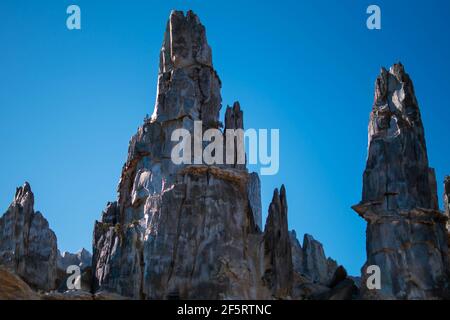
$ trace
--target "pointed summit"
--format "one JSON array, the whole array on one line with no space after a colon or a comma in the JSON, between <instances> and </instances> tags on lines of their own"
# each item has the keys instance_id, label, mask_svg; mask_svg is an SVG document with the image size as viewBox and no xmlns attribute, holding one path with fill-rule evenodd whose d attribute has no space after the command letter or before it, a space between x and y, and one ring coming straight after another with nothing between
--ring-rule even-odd
<instances>
[{"instance_id":1,"label":"pointed summit","mask_svg":"<svg viewBox=\"0 0 450 320\"><path fill-rule=\"evenodd\" d=\"M375 97L370 119L368 131L369 135L369 150L366 170L364 176L363 202L379 202L388 210L397 208L410 209L416 207L426 208L436 210L438 206L435 170L429 167L424 131L419 108L415 95L413 84L401 63L393 65L389 71L383 68L375 83Z\"/></svg>"},{"instance_id":2,"label":"pointed summit","mask_svg":"<svg viewBox=\"0 0 450 320\"><path fill-rule=\"evenodd\" d=\"M207 127L218 127L221 104L221 82L213 67L211 49L207 42L205 28L201 23L199 19L192 11L188 11L186 15L181 11L172 11L168 21L160 54L160 63L158 80L157 99L153 115L152 121L164 122L170 120L182 119L188 117L192 120L202 120Z\"/></svg>"},{"instance_id":3,"label":"pointed summit","mask_svg":"<svg viewBox=\"0 0 450 320\"><path fill-rule=\"evenodd\" d=\"M447 253L447 237L445 227L445 218L440 212L438 206L436 181L434 169L429 167L424 130L412 82L401 63L397 63L391 67L389 71L383 68L375 83L375 98L368 129L369 141L367 162L363 177L363 188L362 201L352 208L367 221L367 261L362 270L363 284L367 278L366 267L376 265L381 269L381 290L368 290L363 285L362 290L363 297L367 299L433 299L445 296L449 272Z\"/></svg>"}]
</instances>

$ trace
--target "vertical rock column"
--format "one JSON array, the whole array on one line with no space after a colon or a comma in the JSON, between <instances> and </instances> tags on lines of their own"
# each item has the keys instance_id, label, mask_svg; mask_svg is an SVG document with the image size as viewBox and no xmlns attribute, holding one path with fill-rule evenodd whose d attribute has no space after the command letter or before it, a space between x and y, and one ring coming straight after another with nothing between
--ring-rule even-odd
<instances>
[{"instance_id":1,"label":"vertical rock column","mask_svg":"<svg viewBox=\"0 0 450 320\"><path fill-rule=\"evenodd\" d=\"M381 290L369 290L363 285L362 290L363 298L396 299L430 299L441 298L446 294L449 270L447 251L446 217L438 210L436 180L434 170L429 166L423 125L412 82L400 63L391 67L389 71L382 69L375 86L375 98L368 129L368 154L366 167L363 178L363 188L362 201L352 208L367 221L367 261L362 271L364 284L367 277L366 268L372 264L381 267Z\"/></svg>"},{"instance_id":2,"label":"vertical rock column","mask_svg":"<svg viewBox=\"0 0 450 320\"><path fill-rule=\"evenodd\" d=\"M161 51L156 104L151 119L147 119L130 142L127 161L123 168L118 190L118 202L109 203L100 221L95 223L93 250L94 290L108 290L137 299L266 299L271 297L271 290L263 285L264 256L262 248L260 182L257 176L248 174L245 164L207 165L196 159L190 164L174 164L170 154L178 143L170 140L175 129L182 129L193 137L200 120L203 131L222 128L218 113L221 107L220 81L213 67L211 50L207 42L205 28L193 12L172 11L168 22ZM243 129L243 115L238 102L226 111L225 129ZM275 275L284 283L289 283L284 276ZM282 228L287 235L287 224L282 224ZM276 251L280 245L271 241ZM278 259L282 254L272 253ZM284 294L290 291L277 290ZM277 268L281 273L281 263ZM293 268L289 263L286 268Z\"/></svg>"},{"instance_id":3,"label":"vertical rock column","mask_svg":"<svg viewBox=\"0 0 450 320\"><path fill-rule=\"evenodd\" d=\"M47 291L55 289L56 285L57 270L56 266L57 262L57 241L56 236L49 226L48 222L41 213L34 211L34 195L29 184L25 183L22 187L17 188L15 196L13 201L6 212L0 219L0 264L5 266L16 273L32 287L36 289Z\"/></svg>"},{"instance_id":4,"label":"vertical rock column","mask_svg":"<svg viewBox=\"0 0 450 320\"><path fill-rule=\"evenodd\" d=\"M286 191L284 186L282 186L279 193L278 189L275 189L272 201L270 205L264 232L264 260L265 271L263 279L267 287L271 290L273 297L277 298L281 298L290 296L292 291L293 277L293 269L290 236L288 231L288 227Z\"/></svg>"}]
</instances>

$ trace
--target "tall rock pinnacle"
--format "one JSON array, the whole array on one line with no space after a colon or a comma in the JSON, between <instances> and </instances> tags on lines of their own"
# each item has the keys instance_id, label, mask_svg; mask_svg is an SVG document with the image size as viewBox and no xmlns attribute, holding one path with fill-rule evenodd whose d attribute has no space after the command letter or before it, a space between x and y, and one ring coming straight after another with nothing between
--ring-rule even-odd
<instances>
[{"instance_id":1,"label":"tall rock pinnacle","mask_svg":"<svg viewBox=\"0 0 450 320\"><path fill-rule=\"evenodd\" d=\"M363 178L363 188L362 201L352 208L367 221L367 262L363 269L363 278L367 276L365 270L369 265L378 265L381 269L381 290L369 290L363 286L363 297L368 298L374 297L385 299L430 299L442 297L446 288L449 272L445 226L446 217L439 211L438 205L435 172L429 166L423 125L412 82L402 65L398 63L391 67L389 71L382 69L375 86L375 98L369 124L369 141L367 163Z\"/></svg>"},{"instance_id":2,"label":"tall rock pinnacle","mask_svg":"<svg viewBox=\"0 0 450 320\"><path fill-rule=\"evenodd\" d=\"M118 201L109 203L94 229L93 252L94 290L108 290L136 299L254 299L291 298L294 279L290 235L288 231L286 193L285 188L275 192L264 233L262 229L261 186L258 174L248 172L244 161L232 164L174 164L170 154L176 143L170 140L174 129L181 129L195 135L198 121L202 121L202 129L220 129L219 112L221 108L220 81L213 67L211 50L207 43L205 29L193 12L172 11L168 22L161 51L156 104L151 119L147 119L130 142L127 161L123 168L118 190ZM244 129L244 119L240 104L236 101L232 107L227 107L225 115L225 129ZM224 144L238 138L219 131ZM307 281L299 276L296 288ZM313 291L298 289L299 296ZM234 148L234 159L243 156Z\"/></svg>"},{"instance_id":3,"label":"tall rock pinnacle","mask_svg":"<svg viewBox=\"0 0 450 320\"><path fill-rule=\"evenodd\" d=\"M5 266L16 273L31 286L36 289L45 290L50 290L55 289L56 283L57 240L54 232L50 229L47 221L40 212L34 212L34 195L29 184L25 183L22 187L17 188L14 199L7 211L0 219L0 265Z\"/></svg>"},{"instance_id":4,"label":"tall rock pinnacle","mask_svg":"<svg viewBox=\"0 0 450 320\"><path fill-rule=\"evenodd\" d=\"M219 113L221 106L220 81L212 65L211 50L207 43L205 29L194 12L173 11L170 16L161 51L156 104L152 118L147 120L130 142L128 159L123 169L119 187L119 197L117 202L109 203L101 222L97 222L94 230L93 259L96 289L112 290L126 296L140 299L193 298L217 299L234 298L263 298L271 296L268 288L262 288L262 266L263 256L255 253L262 240L256 225L260 225L261 206L259 179L250 176L245 167L174 164L171 159L171 151L175 144L171 139L172 131L179 128L194 132L194 121L202 121L203 130L211 128L220 128ZM233 125L242 124L243 115L236 103L234 109L228 108L227 114L235 113L238 117Z\"/></svg>"}]
</instances>

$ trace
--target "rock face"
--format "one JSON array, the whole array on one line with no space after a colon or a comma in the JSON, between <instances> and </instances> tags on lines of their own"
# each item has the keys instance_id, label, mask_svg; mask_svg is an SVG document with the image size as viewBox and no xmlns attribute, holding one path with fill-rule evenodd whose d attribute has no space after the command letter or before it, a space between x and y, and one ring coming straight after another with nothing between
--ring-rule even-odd
<instances>
[{"instance_id":1,"label":"rock face","mask_svg":"<svg viewBox=\"0 0 450 320\"><path fill-rule=\"evenodd\" d=\"M67 252L60 253L58 249L57 265L58 269L65 270L71 265L75 265L79 266L81 270L91 267L92 263L92 254L84 248L74 254Z\"/></svg>"},{"instance_id":2,"label":"rock face","mask_svg":"<svg viewBox=\"0 0 450 320\"><path fill-rule=\"evenodd\" d=\"M267 287L271 289L272 295L277 298L290 297L292 292L293 272L291 245L288 229L286 191L284 185L279 192L275 190L272 201L269 208L269 212L265 227L264 240L265 272L263 278Z\"/></svg>"},{"instance_id":3,"label":"rock face","mask_svg":"<svg viewBox=\"0 0 450 320\"><path fill-rule=\"evenodd\" d=\"M220 81L213 67L211 50L206 40L205 30L195 14L173 11L170 16L161 51L156 107L152 118L147 120L130 142L128 160L124 166L118 190L118 202L109 203L100 221L95 223L93 251L95 289L108 290L137 299L163 299L188 298L223 299L271 298L271 294L286 294L290 291L281 287L289 284L289 272L276 277L271 271L280 268L278 264L284 253L277 253L270 250L289 250L289 246L276 243L268 234L272 234L272 223L264 239L261 230L261 206L259 177L249 174L243 164L208 165L198 164L193 154L194 165L172 163L171 152L177 142L170 141L173 130L181 128L194 135L195 121L202 121L202 129L220 128L219 113L221 106ZM243 128L243 114L238 103L226 109L225 129ZM269 285L264 284L262 275L271 273ZM283 209L278 206L274 210Z\"/></svg>"},{"instance_id":4,"label":"rock face","mask_svg":"<svg viewBox=\"0 0 450 320\"><path fill-rule=\"evenodd\" d=\"M294 271L310 280L311 282L325 285L329 285L338 266L337 262L330 258L326 257L322 244L313 238L311 235L305 234L302 247L297 239L295 231L290 231L290 238L292 247L293 263Z\"/></svg>"},{"instance_id":5,"label":"rock face","mask_svg":"<svg viewBox=\"0 0 450 320\"><path fill-rule=\"evenodd\" d=\"M293 293L294 273L290 235L288 229L286 189L275 190L263 233L260 182L257 174L248 172L242 150L236 147L231 154L232 163L206 165L194 153L187 156L191 163L174 164L170 156L178 142L170 140L174 129L181 129L195 138L197 130L220 129L222 125L218 118L221 106L220 81L213 67L211 50L207 43L204 28L195 14L190 11L185 15L175 10L170 16L161 51L156 104L152 119L146 119L130 142L127 161L123 168L118 190L118 200L107 205L100 221L95 223L93 249L94 290L105 290L136 299L279 299L296 298ZM225 147L232 141L239 146L239 136L228 136L228 130L244 129L243 113L238 102L226 109L224 130L218 132ZM314 261L306 267L309 272L323 261L328 272L328 262L325 258L313 256L321 248L307 246L307 261ZM215 154L217 158L226 160L226 155ZM200 142L201 151L208 147ZM327 276L320 274L320 281ZM298 279L302 283L310 280Z\"/></svg>"},{"instance_id":6,"label":"rock face","mask_svg":"<svg viewBox=\"0 0 450 320\"><path fill-rule=\"evenodd\" d=\"M383 68L375 86L375 99L369 122L369 142L367 163L363 178L363 188L362 201L352 208L367 221L367 261L362 271L362 284L366 283L366 268L371 265L378 265L381 269L381 290L369 290L362 285L363 298L394 299L429 299L440 298L446 295L449 271L447 252L447 237L445 228L446 218L439 210L438 205L435 172L429 166L423 126L412 82L401 64L396 64L388 71Z\"/></svg>"},{"instance_id":7,"label":"rock face","mask_svg":"<svg viewBox=\"0 0 450 320\"><path fill-rule=\"evenodd\" d=\"M34 196L28 183L26 183L21 187L17 188L14 200L9 207L7 211L0 219L0 264L13 271L28 283L32 288L46 291L54 289L56 285L57 242L54 232L50 229L47 221L40 212L34 212Z\"/></svg>"}]
</instances>

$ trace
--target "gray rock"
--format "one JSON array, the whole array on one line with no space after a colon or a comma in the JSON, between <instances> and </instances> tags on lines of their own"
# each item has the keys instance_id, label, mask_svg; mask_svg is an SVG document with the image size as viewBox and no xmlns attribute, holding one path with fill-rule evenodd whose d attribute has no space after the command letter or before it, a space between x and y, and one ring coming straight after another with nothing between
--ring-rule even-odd
<instances>
[{"instance_id":1,"label":"gray rock","mask_svg":"<svg viewBox=\"0 0 450 320\"><path fill-rule=\"evenodd\" d=\"M337 262L331 258L327 258L324 251L323 246L320 242L314 239L311 235L305 234L302 247L297 239L295 231L290 231L290 238L292 249L293 265L294 271L306 278L310 281L316 283L326 286L328 286L338 266Z\"/></svg>"},{"instance_id":2,"label":"gray rock","mask_svg":"<svg viewBox=\"0 0 450 320\"><path fill-rule=\"evenodd\" d=\"M265 272L263 277L265 285L271 290L273 296L277 298L289 297L292 293L293 273L291 246L288 229L286 191L284 186L282 186L279 193L277 188L274 192L272 201L269 208L269 212L266 223L264 233Z\"/></svg>"},{"instance_id":3,"label":"gray rock","mask_svg":"<svg viewBox=\"0 0 450 320\"><path fill-rule=\"evenodd\" d=\"M261 191L261 185L260 180L258 174L253 172L249 176L247 187L247 191L249 200L249 204L252 212L255 223L261 231L262 229L262 214Z\"/></svg>"},{"instance_id":4,"label":"gray rock","mask_svg":"<svg viewBox=\"0 0 450 320\"><path fill-rule=\"evenodd\" d=\"M173 129L183 128L193 133L194 121L203 120L203 130L220 127L219 112L221 106L220 81L212 65L211 50L207 43L204 28L194 14L174 11L170 17L161 52L157 99L152 118L146 120L135 136L131 139L127 161L123 168L118 193L118 202L109 203L100 222L96 222L93 242L94 280L94 290L106 290L136 299L196 298L223 299L267 298L271 296L270 290L263 287L264 260L263 235L257 228L260 218L259 178L249 175L245 166L223 165L212 166L200 165L174 165L170 158L172 147L176 144L170 140ZM243 128L243 116L238 103L228 113L226 125L231 128Z\"/></svg>"},{"instance_id":5,"label":"gray rock","mask_svg":"<svg viewBox=\"0 0 450 320\"><path fill-rule=\"evenodd\" d=\"M54 232L50 229L47 221L40 212L34 212L34 195L29 184L25 183L22 187L17 188L14 200L9 207L7 211L0 219L0 264L13 271L29 284L33 288L47 291L55 288L56 284L57 244L57 240Z\"/></svg>"},{"instance_id":6,"label":"gray rock","mask_svg":"<svg viewBox=\"0 0 450 320\"><path fill-rule=\"evenodd\" d=\"M447 235L445 228L446 218L438 209L436 181L434 171L429 165L422 121L412 82L400 63L395 65L388 71L383 68L375 86L375 99L369 122L369 142L367 163L363 178L363 190L362 201L352 208L367 221L367 261L362 270L362 284L366 283L367 275L365 271L369 265L378 265L381 269L381 290L369 290L362 285L362 297L366 299L433 299L445 297L447 290L449 270Z\"/></svg>"},{"instance_id":7,"label":"gray rock","mask_svg":"<svg viewBox=\"0 0 450 320\"><path fill-rule=\"evenodd\" d=\"M182 128L194 134L194 121L203 121L203 130L223 127L218 115L221 107L220 81L213 67L211 51L206 40L205 30L194 13L171 12L161 51L157 97L153 117L146 119L130 142L127 161L123 167L118 189L118 200L107 204L101 220L95 223L93 245L94 291L106 291L137 299L287 299L306 296L311 292L317 292L326 287L318 284L306 284L294 281L290 236L288 231L286 191L284 187L274 193L264 232L262 232L260 181L256 173L249 174L245 164L185 164L175 165L171 160L171 151L176 142L170 141L173 130ZM225 129L244 129L243 111L237 102L225 112ZM301 295L292 295L294 282L301 286ZM325 263L327 271L331 262L325 258L315 263ZM313 248L306 253L310 257L319 248ZM224 141L226 145L226 132L222 132ZM315 268L314 262L309 268Z\"/></svg>"}]
</instances>

